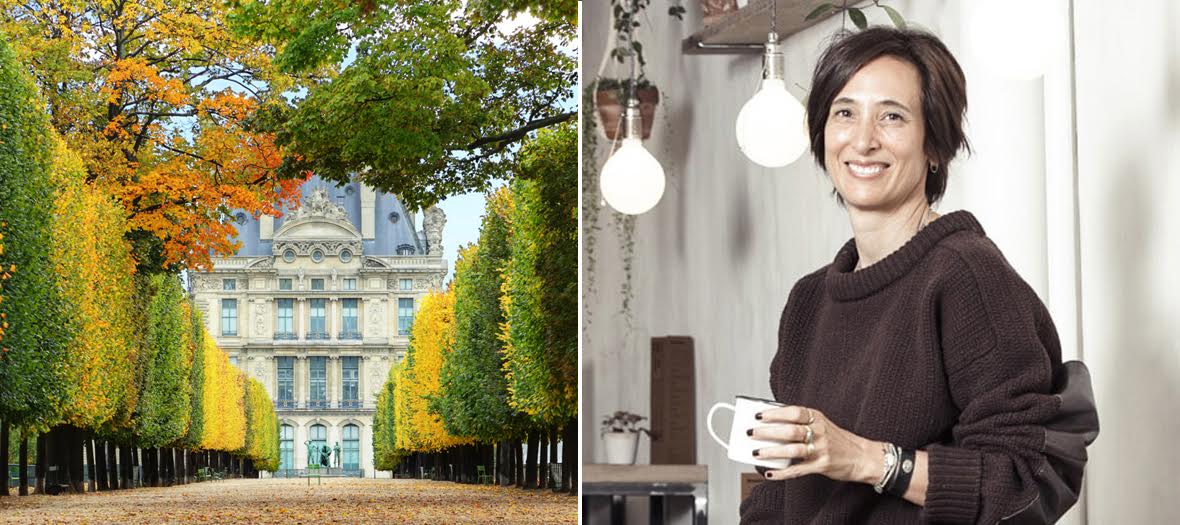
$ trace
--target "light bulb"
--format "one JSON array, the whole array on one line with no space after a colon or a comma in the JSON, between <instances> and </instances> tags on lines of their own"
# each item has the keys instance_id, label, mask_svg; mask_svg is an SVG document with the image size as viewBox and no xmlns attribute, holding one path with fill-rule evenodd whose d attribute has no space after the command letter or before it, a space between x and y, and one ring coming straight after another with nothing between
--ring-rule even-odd
<instances>
[{"instance_id":1,"label":"light bulb","mask_svg":"<svg viewBox=\"0 0 1180 525\"><path fill-rule=\"evenodd\" d=\"M761 88L740 110L735 125L738 144L742 152L752 161L762 166L774 168L785 166L797 160L808 148L809 142L805 125L804 109L801 103L788 92L784 80L780 78L766 78L762 80Z\"/></svg>"},{"instance_id":2,"label":"light bulb","mask_svg":"<svg viewBox=\"0 0 1180 525\"><path fill-rule=\"evenodd\" d=\"M968 2L964 4L964 20L968 58L993 74L1018 80L1033 80L1047 72L1050 61L1064 53L1061 44L1065 37L1063 23L1066 15L1056 8L1057 0L989 0L985 2Z\"/></svg>"},{"instance_id":3,"label":"light bulb","mask_svg":"<svg viewBox=\"0 0 1180 525\"><path fill-rule=\"evenodd\" d=\"M600 187L603 196L607 203L620 213L635 215L641 214L649 210L657 204L661 198L665 187L665 175L661 165L643 146L641 139L637 137L627 137L622 140L622 145L607 161L601 170Z\"/></svg>"}]
</instances>

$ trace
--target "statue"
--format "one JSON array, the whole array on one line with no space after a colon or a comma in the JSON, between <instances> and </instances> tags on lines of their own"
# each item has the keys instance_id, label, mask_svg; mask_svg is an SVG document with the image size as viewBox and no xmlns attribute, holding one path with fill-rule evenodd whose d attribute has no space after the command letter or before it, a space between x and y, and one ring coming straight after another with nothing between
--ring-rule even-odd
<instances>
[{"instance_id":1,"label":"statue","mask_svg":"<svg viewBox=\"0 0 1180 525\"><path fill-rule=\"evenodd\" d=\"M326 444L321 447L320 464L324 467L329 467L330 461L331 450Z\"/></svg>"},{"instance_id":2,"label":"statue","mask_svg":"<svg viewBox=\"0 0 1180 525\"><path fill-rule=\"evenodd\" d=\"M340 443L336 442L334 449L336 467L339 468L341 467L341 459L340 452L341 450Z\"/></svg>"},{"instance_id":3,"label":"statue","mask_svg":"<svg viewBox=\"0 0 1180 525\"><path fill-rule=\"evenodd\" d=\"M444 212L436 206L431 206L423 212L423 227L426 237L428 255L442 255L443 251L442 242L442 235L446 220L446 216Z\"/></svg>"},{"instance_id":4,"label":"statue","mask_svg":"<svg viewBox=\"0 0 1180 525\"><path fill-rule=\"evenodd\" d=\"M347 221L347 214L343 207L331 202L328 196L327 191L323 188L316 188L311 192L310 196L302 201L300 207L287 215L287 219L291 221L314 216L323 217L343 221Z\"/></svg>"},{"instance_id":5,"label":"statue","mask_svg":"<svg viewBox=\"0 0 1180 525\"><path fill-rule=\"evenodd\" d=\"M317 456L318 452L317 448L309 439L305 444L307 448L307 461L308 467L319 463Z\"/></svg>"}]
</instances>

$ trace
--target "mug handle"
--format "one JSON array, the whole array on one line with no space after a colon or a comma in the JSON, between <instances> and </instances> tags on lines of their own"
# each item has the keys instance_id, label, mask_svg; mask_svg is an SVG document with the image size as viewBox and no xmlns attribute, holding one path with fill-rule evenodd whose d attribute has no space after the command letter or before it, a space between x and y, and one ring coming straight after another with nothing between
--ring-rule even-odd
<instances>
[{"instance_id":1,"label":"mug handle","mask_svg":"<svg viewBox=\"0 0 1180 525\"><path fill-rule=\"evenodd\" d=\"M713 422L712 418L717 409L726 408L732 411L736 412L736 408L732 405L722 402L718 402L712 407L707 416L707 429L711 437L724 448L728 450L728 444L721 439L716 433L713 427Z\"/></svg>"}]
</instances>

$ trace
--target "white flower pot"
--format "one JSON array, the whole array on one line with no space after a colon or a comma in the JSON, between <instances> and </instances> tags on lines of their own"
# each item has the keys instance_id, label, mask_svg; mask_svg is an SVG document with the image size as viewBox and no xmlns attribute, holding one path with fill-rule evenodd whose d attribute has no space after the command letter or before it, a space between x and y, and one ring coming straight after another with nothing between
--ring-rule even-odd
<instances>
[{"instance_id":1,"label":"white flower pot","mask_svg":"<svg viewBox=\"0 0 1180 525\"><path fill-rule=\"evenodd\" d=\"M607 457L606 463L611 464L622 464L629 465L635 463L637 453L639 433L634 432L609 432L602 435Z\"/></svg>"}]
</instances>

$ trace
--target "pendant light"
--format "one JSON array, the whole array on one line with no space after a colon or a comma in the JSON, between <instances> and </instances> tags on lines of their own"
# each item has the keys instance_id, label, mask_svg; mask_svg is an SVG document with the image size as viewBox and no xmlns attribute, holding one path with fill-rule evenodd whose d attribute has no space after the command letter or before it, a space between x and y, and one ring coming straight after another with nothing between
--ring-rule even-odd
<instances>
[{"instance_id":1,"label":"pendant light","mask_svg":"<svg viewBox=\"0 0 1180 525\"><path fill-rule=\"evenodd\" d=\"M624 137L621 145L604 164L600 177L600 189L603 197L610 206L621 213L633 215L641 214L649 210L659 202L665 189L665 173L659 162L642 145L642 121L636 91L636 59L634 51L631 56L631 74L628 86L628 96L624 113Z\"/></svg>"},{"instance_id":2,"label":"pendant light","mask_svg":"<svg viewBox=\"0 0 1180 525\"><path fill-rule=\"evenodd\" d=\"M750 160L762 166L774 168L786 166L800 157L809 146L803 105L787 91L783 70L783 55L776 31L776 2L772 2L771 29L769 33L763 57L763 76L759 91L740 109L735 126L739 148Z\"/></svg>"}]
</instances>

